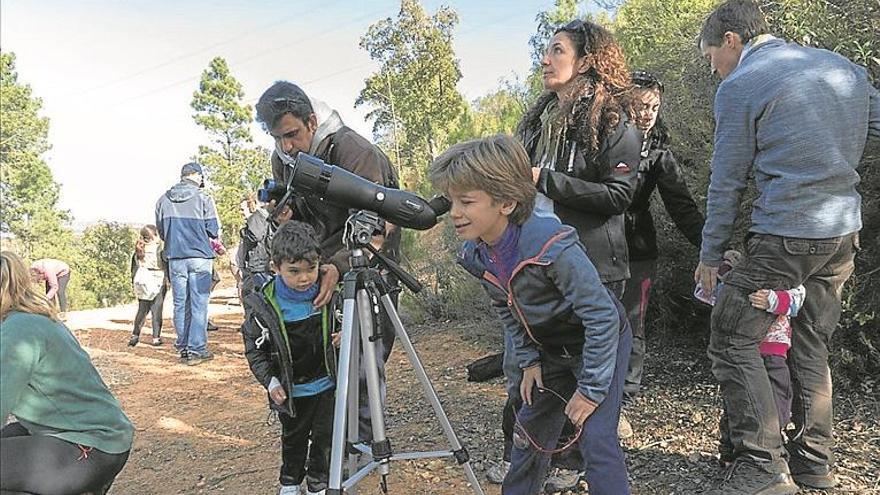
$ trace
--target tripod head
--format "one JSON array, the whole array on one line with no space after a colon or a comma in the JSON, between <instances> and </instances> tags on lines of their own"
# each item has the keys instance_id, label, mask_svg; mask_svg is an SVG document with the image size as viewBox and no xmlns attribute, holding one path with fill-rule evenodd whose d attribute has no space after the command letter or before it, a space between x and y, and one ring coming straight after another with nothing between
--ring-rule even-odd
<instances>
[{"instance_id":1,"label":"tripod head","mask_svg":"<svg viewBox=\"0 0 880 495\"><path fill-rule=\"evenodd\" d=\"M367 269L370 261L364 253L364 249L373 254L373 258L381 268L385 268L395 275L409 289L415 293L421 292L422 286L415 277L408 273L397 263L379 252L371 243L373 235L385 235L385 220L379 217L377 213L365 210L359 210L349 216L347 220L343 237L343 242L347 249L351 251L350 262L352 269Z\"/></svg>"}]
</instances>

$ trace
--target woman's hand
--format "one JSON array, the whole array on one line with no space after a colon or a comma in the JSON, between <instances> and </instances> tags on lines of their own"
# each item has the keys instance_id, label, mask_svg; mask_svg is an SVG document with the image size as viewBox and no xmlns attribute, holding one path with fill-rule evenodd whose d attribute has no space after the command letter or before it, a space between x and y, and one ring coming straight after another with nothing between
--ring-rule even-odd
<instances>
[{"instance_id":1,"label":"woman's hand","mask_svg":"<svg viewBox=\"0 0 880 495\"><path fill-rule=\"evenodd\" d=\"M527 405L532 405L532 390L534 385L536 385L540 388L543 388L541 369L540 363L539 363L523 370L523 375L520 387L521 398Z\"/></svg>"},{"instance_id":2,"label":"woman's hand","mask_svg":"<svg viewBox=\"0 0 880 495\"><path fill-rule=\"evenodd\" d=\"M565 413L572 422L574 424L579 428L595 410L597 406L583 396L580 392L576 390L567 404L565 409Z\"/></svg>"}]
</instances>

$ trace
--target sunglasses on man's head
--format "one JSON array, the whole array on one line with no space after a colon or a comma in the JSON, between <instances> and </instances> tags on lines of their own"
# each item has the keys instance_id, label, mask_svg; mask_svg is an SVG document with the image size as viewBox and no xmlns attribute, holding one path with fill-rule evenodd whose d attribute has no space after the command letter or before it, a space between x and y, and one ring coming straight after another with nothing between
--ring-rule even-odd
<instances>
[{"instance_id":1,"label":"sunglasses on man's head","mask_svg":"<svg viewBox=\"0 0 880 495\"><path fill-rule=\"evenodd\" d=\"M298 104L304 103L298 98L280 97L272 100L272 103L275 108L291 108Z\"/></svg>"}]
</instances>

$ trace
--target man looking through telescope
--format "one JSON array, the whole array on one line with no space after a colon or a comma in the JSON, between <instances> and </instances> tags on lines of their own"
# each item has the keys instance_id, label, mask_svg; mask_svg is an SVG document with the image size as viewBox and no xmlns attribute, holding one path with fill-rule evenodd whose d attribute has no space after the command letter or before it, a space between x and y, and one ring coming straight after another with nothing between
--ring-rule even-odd
<instances>
[{"instance_id":1,"label":"man looking through telescope","mask_svg":"<svg viewBox=\"0 0 880 495\"><path fill-rule=\"evenodd\" d=\"M344 124L337 112L324 103L310 98L300 87L287 81L277 81L263 93L256 105L256 119L275 140L275 147L271 159L273 178L277 183L286 184L294 172L291 166L299 152L304 152L382 186L398 189L397 174L386 155L376 146ZM349 252L343 247L343 235L346 221L350 214L349 206L333 203L331 198L295 194L290 202L294 219L307 223L315 229L322 253L329 262L320 266L320 291L314 302L317 308L329 302L335 287L343 274L349 270ZM394 328L383 313L378 327L382 337L377 350L381 352L380 375L384 389L384 364L390 354L394 340ZM400 229L387 222L381 253L395 261L399 259ZM361 440L370 439L369 409L365 402L366 393L361 372ZM397 280L388 280L393 286ZM396 293L393 297L396 306Z\"/></svg>"}]
</instances>

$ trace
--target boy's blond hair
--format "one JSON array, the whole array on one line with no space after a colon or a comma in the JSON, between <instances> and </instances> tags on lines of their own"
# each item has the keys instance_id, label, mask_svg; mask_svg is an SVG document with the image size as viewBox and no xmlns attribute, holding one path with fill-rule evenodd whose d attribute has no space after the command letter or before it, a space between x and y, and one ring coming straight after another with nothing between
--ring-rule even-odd
<instances>
[{"instance_id":1,"label":"boy's blond hair","mask_svg":"<svg viewBox=\"0 0 880 495\"><path fill-rule=\"evenodd\" d=\"M531 214L534 206L536 192L533 180L530 161L522 145L513 137L505 135L496 135L456 144L434 160L429 170L429 179L436 189L448 196L451 190L461 192L479 190L486 192L495 202L514 201L518 204L509 217L510 221L519 225L525 222Z\"/></svg>"}]
</instances>

